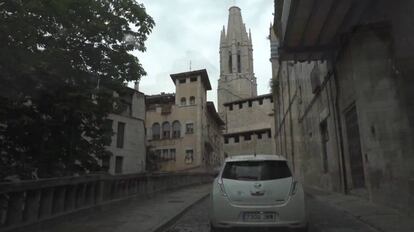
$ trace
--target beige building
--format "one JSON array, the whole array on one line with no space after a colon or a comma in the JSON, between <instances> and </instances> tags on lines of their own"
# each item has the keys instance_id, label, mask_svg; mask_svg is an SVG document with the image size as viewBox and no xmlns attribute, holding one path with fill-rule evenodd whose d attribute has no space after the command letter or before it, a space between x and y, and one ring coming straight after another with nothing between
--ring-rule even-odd
<instances>
[{"instance_id":1,"label":"beige building","mask_svg":"<svg viewBox=\"0 0 414 232\"><path fill-rule=\"evenodd\" d=\"M150 154L154 156L158 165L157 169L161 171L202 170L209 170L220 165L223 160L223 139L221 130L224 123L219 116L213 103L207 101L207 91L212 89L207 72L206 69L181 73L170 75L176 87L176 94L167 94L163 93L146 97L146 125L148 148Z\"/></svg>"},{"instance_id":2,"label":"beige building","mask_svg":"<svg viewBox=\"0 0 414 232\"><path fill-rule=\"evenodd\" d=\"M125 110L119 114L109 114L108 121L112 127L113 133L111 145L107 149L114 154L108 159L102 161L102 166L112 174L123 174L145 172L146 157L145 134L145 98L144 94L134 89L129 88L125 88L125 93L120 96L122 106Z\"/></svg>"},{"instance_id":3,"label":"beige building","mask_svg":"<svg viewBox=\"0 0 414 232\"><path fill-rule=\"evenodd\" d=\"M220 41L220 78L218 82L218 107L219 113L226 124L224 132L224 137L225 141L224 148L226 155L261 153L274 154L274 140L272 139L274 132L273 107L273 99L271 94L257 96L257 85L253 65L253 50L252 46L251 33L247 33L245 24L243 22L240 7L232 6L229 10L229 14L227 32L223 26Z\"/></svg>"},{"instance_id":4,"label":"beige building","mask_svg":"<svg viewBox=\"0 0 414 232\"><path fill-rule=\"evenodd\" d=\"M276 101L275 99L276 140L278 153L286 155L294 169L295 174L307 185L348 194L352 194L405 211L414 212L414 157L413 92L414 54L412 14L414 1L331 1L327 4L316 1L301 1L297 4L289 0L276 0L274 29L277 33L271 32L273 73Z\"/></svg>"}]
</instances>

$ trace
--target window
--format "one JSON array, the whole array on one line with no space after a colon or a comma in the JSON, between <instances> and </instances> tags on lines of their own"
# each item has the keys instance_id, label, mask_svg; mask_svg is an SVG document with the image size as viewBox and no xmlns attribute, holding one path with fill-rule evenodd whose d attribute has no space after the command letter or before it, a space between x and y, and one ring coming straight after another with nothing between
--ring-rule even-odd
<instances>
[{"instance_id":1,"label":"window","mask_svg":"<svg viewBox=\"0 0 414 232\"><path fill-rule=\"evenodd\" d=\"M262 133L257 133L257 137L258 139L262 139Z\"/></svg>"},{"instance_id":2,"label":"window","mask_svg":"<svg viewBox=\"0 0 414 232\"><path fill-rule=\"evenodd\" d=\"M271 161L242 161L228 162L225 167L223 171L222 178L225 179L243 180L250 181L254 181L280 179L285 178L293 176L292 175L286 161Z\"/></svg>"},{"instance_id":3,"label":"window","mask_svg":"<svg viewBox=\"0 0 414 232\"><path fill-rule=\"evenodd\" d=\"M167 149L163 149L162 152L162 156L161 160L164 161L165 161L169 159L169 150Z\"/></svg>"},{"instance_id":4,"label":"window","mask_svg":"<svg viewBox=\"0 0 414 232\"><path fill-rule=\"evenodd\" d=\"M153 140L157 140L160 139L160 124L158 123L154 123L152 127L152 138Z\"/></svg>"},{"instance_id":5,"label":"window","mask_svg":"<svg viewBox=\"0 0 414 232\"><path fill-rule=\"evenodd\" d=\"M233 105L229 105L229 111L232 111L233 109Z\"/></svg>"},{"instance_id":6,"label":"window","mask_svg":"<svg viewBox=\"0 0 414 232\"><path fill-rule=\"evenodd\" d=\"M104 127L106 132L104 133L108 133L108 137L111 138L112 136L113 130L112 128L113 124L113 120L107 119L106 119L104 123ZM113 139L108 139L110 140L106 141L106 146L110 146L112 141L111 140Z\"/></svg>"},{"instance_id":7,"label":"window","mask_svg":"<svg viewBox=\"0 0 414 232\"><path fill-rule=\"evenodd\" d=\"M238 73L241 73L241 54L240 49L237 54L237 63Z\"/></svg>"},{"instance_id":8,"label":"window","mask_svg":"<svg viewBox=\"0 0 414 232\"><path fill-rule=\"evenodd\" d=\"M268 138L269 138L273 137L271 135L271 130L268 130L267 132Z\"/></svg>"},{"instance_id":9,"label":"window","mask_svg":"<svg viewBox=\"0 0 414 232\"><path fill-rule=\"evenodd\" d=\"M193 134L194 132L194 124L192 123L187 123L186 126L186 134Z\"/></svg>"},{"instance_id":10,"label":"window","mask_svg":"<svg viewBox=\"0 0 414 232\"><path fill-rule=\"evenodd\" d=\"M176 149L170 149L170 159L175 161L176 159Z\"/></svg>"},{"instance_id":11,"label":"window","mask_svg":"<svg viewBox=\"0 0 414 232\"><path fill-rule=\"evenodd\" d=\"M182 84L186 83L186 79L184 78L185 79L181 79L180 78L179 83Z\"/></svg>"},{"instance_id":12,"label":"window","mask_svg":"<svg viewBox=\"0 0 414 232\"><path fill-rule=\"evenodd\" d=\"M244 140L247 141L251 140L251 134L248 134L244 135Z\"/></svg>"},{"instance_id":13,"label":"window","mask_svg":"<svg viewBox=\"0 0 414 232\"><path fill-rule=\"evenodd\" d=\"M182 97L180 101L180 105L183 106L187 105L186 104L186 98L184 97Z\"/></svg>"},{"instance_id":14,"label":"window","mask_svg":"<svg viewBox=\"0 0 414 232\"><path fill-rule=\"evenodd\" d=\"M192 164L194 160L193 154L193 150L186 150L185 163L188 164Z\"/></svg>"},{"instance_id":15,"label":"window","mask_svg":"<svg viewBox=\"0 0 414 232\"><path fill-rule=\"evenodd\" d=\"M121 156L116 156L115 163L115 173L118 174L122 173L123 163L123 157Z\"/></svg>"},{"instance_id":16,"label":"window","mask_svg":"<svg viewBox=\"0 0 414 232\"><path fill-rule=\"evenodd\" d=\"M102 170L106 172L109 171L110 165L110 157L108 156L106 156L102 158Z\"/></svg>"},{"instance_id":17,"label":"window","mask_svg":"<svg viewBox=\"0 0 414 232\"><path fill-rule=\"evenodd\" d=\"M163 140L164 139L169 139L170 137L170 123L168 122L164 122L162 125Z\"/></svg>"},{"instance_id":18,"label":"window","mask_svg":"<svg viewBox=\"0 0 414 232\"><path fill-rule=\"evenodd\" d=\"M193 96L191 96L189 100L189 104L192 105L196 104L195 103L195 97Z\"/></svg>"},{"instance_id":19,"label":"window","mask_svg":"<svg viewBox=\"0 0 414 232\"><path fill-rule=\"evenodd\" d=\"M263 99L260 99L259 101L259 105L263 105Z\"/></svg>"},{"instance_id":20,"label":"window","mask_svg":"<svg viewBox=\"0 0 414 232\"><path fill-rule=\"evenodd\" d=\"M190 80L190 82L196 82L197 81L197 77L191 77Z\"/></svg>"},{"instance_id":21,"label":"window","mask_svg":"<svg viewBox=\"0 0 414 232\"><path fill-rule=\"evenodd\" d=\"M155 160L159 161L161 158L161 150L155 150L154 156L155 154Z\"/></svg>"},{"instance_id":22,"label":"window","mask_svg":"<svg viewBox=\"0 0 414 232\"><path fill-rule=\"evenodd\" d=\"M320 131L322 147L322 165L323 171L324 173L328 173L328 162L327 147L327 143L329 139L329 136L327 128L327 123L326 119L320 123Z\"/></svg>"},{"instance_id":23,"label":"window","mask_svg":"<svg viewBox=\"0 0 414 232\"><path fill-rule=\"evenodd\" d=\"M229 138L227 137L224 138L224 143L227 144L229 143Z\"/></svg>"},{"instance_id":24,"label":"window","mask_svg":"<svg viewBox=\"0 0 414 232\"><path fill-rule=\"evenodd\" d=\"M243 107L243 103L239 103L239 109L242 109Z\"/></svg>"},{"instance_id":25,"label":"window","mask_svg":"<svg viewBox=\"0 0 414 232\"><path fill-rule=\"evenodd\" d=\"M252 107L252 101L248 101L248 106L251 107Z\"/></svg>"},{"instance_id":26,"label":"window","mask_svg":"<svg viewBox=\"0 0 414 232\"><path fill-rule=\"evenodd\" d=\"M181 134L180 132L181 128L181 125L179 121L174 121L172 125L173 131L172 137L175 138L180 138Z\"/></svg>"},{"instance_id":27,"label":"window","mask_svg":"<svg viewBox=\"0 0 414 232\"><path fill-rule=\"evenodd\" d=\"M117 137L117 147L119 148L123 148L124 144L124 139L125 127L125 123L121 122L118 122Z\"/></svg>"},{"instance_id":28,"label":"window","mask_svg":"<svg viewBox=\"0 0 414 232\"><path fill-rule=\"evenodd\" d=\"M239 143L239 136L235 136L234 138L234 142L237 143Z\"/></svg>"}]
</instances>

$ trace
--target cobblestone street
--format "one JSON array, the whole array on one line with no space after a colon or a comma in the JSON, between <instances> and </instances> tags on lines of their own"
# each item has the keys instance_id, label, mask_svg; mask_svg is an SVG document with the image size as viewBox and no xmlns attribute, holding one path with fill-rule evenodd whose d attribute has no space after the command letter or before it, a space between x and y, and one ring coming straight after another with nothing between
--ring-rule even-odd
<instances>
[{"instance_id":1,"label":"cobblestone street","mask_svg":"<svg viewBox=\"0 0 414 232\"><path fill-rule=\"evenodd\" d=\"M323 203L309 196L307 200L308 206L308 211L310 223L310 228L309 232L373 232L378 231L361 222L357 219L341 211ZM164 232L206 232L210 231L208 217L209 198L208 197L190 209L168 229ZM251 229L249 230L231 230L234 231L260 231L257 229ZM263 229L262 231L276 231L278 230Z\"/></svg>"}]
</instances>

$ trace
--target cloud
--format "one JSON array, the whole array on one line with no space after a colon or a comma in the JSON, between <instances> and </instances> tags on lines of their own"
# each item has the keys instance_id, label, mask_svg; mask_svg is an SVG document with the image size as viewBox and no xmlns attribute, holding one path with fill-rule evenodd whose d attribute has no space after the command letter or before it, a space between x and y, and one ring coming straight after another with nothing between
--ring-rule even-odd
<instances>
[{"instance_id":1,"label":"cloud","mask_svg":"<svg viewBox=\"0 0 414 232\"><path fill-rule=\"evenodd\" d=\"M138 2L143 3L150 15L154 18L156 25L146 44L148 50L144 53L134 52L149 75L142 78L140 84L140 90L147 94L157 94L161 92L175 92L175 87L169 75L173 73L188 71L190 60L192 64L192 70L207 68L213 90L208 93L209 100L216 101L217 81L219 77L219 45L220 31L223 25L227 26L228 14L228 9L234 1L212 0L200 0L196 1L188 0L138 0ZM258 79L258 93L263 94L269 92L268 81L271 77L270 52L269 42L266 38L269 32L269 24L273 17L273 1L263 0L240 0L236 3L242 10L242 16L247 28L251 28L253 41L255 74Z\"/></svg>"}]
</instances>

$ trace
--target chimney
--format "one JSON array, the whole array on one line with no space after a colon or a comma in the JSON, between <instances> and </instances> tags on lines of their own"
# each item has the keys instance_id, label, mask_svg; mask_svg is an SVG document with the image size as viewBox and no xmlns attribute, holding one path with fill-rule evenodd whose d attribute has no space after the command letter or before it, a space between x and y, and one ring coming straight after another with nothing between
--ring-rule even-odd
<instances>
[{"instance_id":1,"label":"chimney","mask_svg":"<svg viewBox=\"0 0 414 232\"><path fill-rule=\"evenodd\" d=\"M135 81L134 88L136 91L139 91L139 81Z\"/></svg>"}]
</instances>

